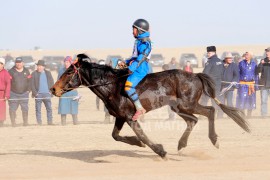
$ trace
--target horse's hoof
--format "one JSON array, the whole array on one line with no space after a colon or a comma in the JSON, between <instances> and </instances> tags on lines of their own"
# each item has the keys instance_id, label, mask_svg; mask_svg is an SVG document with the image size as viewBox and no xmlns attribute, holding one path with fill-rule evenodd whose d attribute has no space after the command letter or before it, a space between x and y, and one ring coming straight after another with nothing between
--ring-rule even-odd
<instances>
[{"instance_id":1,"label":"horse's hoof","mask_svg":"<svg viewBox=\"0 0 270 180\"><path fill-rule=\"evenodd\" d=\"M147 146L141 141L140 140L140 145L138 146L145 148Z\"/></svg>"},{"instance_id":2,"label":"horse's hoof","mask_svg":"<svg viewBox=\"0 0 270 180\"><path fill-rule=\"evenodd\" d=\"M166 155L161 158L165 161L168 161L168 159Z\"/></svg>"},{"instance_id":3,"label":"horse's hoof","mask_svg":"<svg viewBox=\"0 0 270 180\"><path fill-rule=\"evenodd\" d=\"M181 156L184 154L184 148L180 148L182 149L178 150L178 155Z\"/></svg>"},{"instance_id":4,"label":"horse's hoof","mask_svg":"<svg viewBox=\"0 0 270 180\"><path fill-rule=\"evenodd\" d=\"M219 140L217 138L215 145L214 145L218 150L219 148Z\"/></svg>"}]
</instances>

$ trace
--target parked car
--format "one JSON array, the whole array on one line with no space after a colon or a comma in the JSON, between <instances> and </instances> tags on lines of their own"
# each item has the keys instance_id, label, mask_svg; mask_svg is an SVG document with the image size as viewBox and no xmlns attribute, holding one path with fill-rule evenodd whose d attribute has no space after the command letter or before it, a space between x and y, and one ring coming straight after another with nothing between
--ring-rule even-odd
<instances>
[{"instance_id":1,"label":"parked car","mask_svg":"<svg viewBox=\"0 0 270 180\"><path fill-rule=\"evenodd\" d=\"M239 63L239 59L241 59L242 55L241 57L240 53L236 52L237 51L233 51L231 52L233 57L233 61L238 64ZM223 52L221 56L220 57L221 60L223 61L225 58L225 56L227 52Z\"/></svg>"},{"instance_id":2,"label":"parked car","mask_svg":"<svg viewBox=\"0 0 270 180\"><path fill-rule=\"evenodd\" d=\"M63 60L66 58L63 56L44 56L42 59L44 60L46 64L46 68L50 70L57 70L62 66L63 62Z\"/></svg>"},{"instance_id":3,"label":"parked car","mask_svg":"<svg viewBox=\"0 0 270 180\"><path fill-rule=\"evenodd\" d=\"M24 67L28 68L29 70L34 71L36 66L36 65L32 56L19 56L23 59L24 65Z\"/></svg>"},{"instance_id":4,"label":"parked car","mask_svg":"<svg viewBox=\"0 0 270 180\"><path fill-rule=\"evenodd\" d=\"M152 54L149 61L152 66L154 67L154 66L158 67L162 67L164 64L164 58L162 54Z\"/></svg>"},{"instance_id":5,"label":"parked car","mask_svg":"<svg viewBox=\"0 0 270 180\"><path fill-rule=\"evenodd\" d=\"M254 59L257 64L260 64L261 60L265 58L265 56L254 56Z\"/></svg>"},{"instance_id":6,"label":"parked car","mask_svg":"<svg viewBox=\"0 0 270 180\"><path fill-rule=\"evenodd\" d=\"M6 70L10 70L15 64L14 58L10 56L4 56L6 57L2 57L4 58L6 62L4 67L5 67Z\"/></svg>"},{"instance_id":7,"label":"parked car","mask_svg":"<svg viewBox=\"0 0 270 180\"><path fill-rule=\"evenodd\" d=\"M208 60L207 54L205 53L202 58L202 66L204 69L205 65L205 64Z\"/></svg>"},{"instance_id":8,"label":"parked car","mask_svg":"<svg viewBox=\"0 0 270 180\"><path fill-rule=\"evenodd\" d=\"M183 53L180 57L179 63L181 67L184 67L185 66L187 61L190 61L192 67L193 67L197 68L198 66L198 60L196 56L194 55L196 54L190 53Z\"/></svg>"}]
</instances>

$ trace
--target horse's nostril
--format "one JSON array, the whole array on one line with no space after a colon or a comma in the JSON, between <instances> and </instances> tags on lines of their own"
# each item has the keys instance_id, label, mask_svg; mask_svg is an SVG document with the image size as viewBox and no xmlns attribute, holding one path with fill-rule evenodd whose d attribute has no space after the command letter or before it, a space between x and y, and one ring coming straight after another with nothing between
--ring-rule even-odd
<instances>
[{"instance_id":1,"label":"horse's nostril","mask_svg":"<svg viewBox=\"0 0 270 180\"><path fill-rule=\"evenodd\" d=\"M55 92L55 88L51 88L50 90L53 94Z\"/></svg>"}]
</instances>

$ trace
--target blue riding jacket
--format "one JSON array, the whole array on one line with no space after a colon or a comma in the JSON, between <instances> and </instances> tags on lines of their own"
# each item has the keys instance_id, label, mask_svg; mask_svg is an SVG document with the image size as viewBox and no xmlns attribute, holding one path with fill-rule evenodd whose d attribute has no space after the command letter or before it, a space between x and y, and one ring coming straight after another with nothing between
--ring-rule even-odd
<instances>
[{"instance_id":1,"label":"blue riding jacket","mask_svg":"<svg viewBox=\"0 0 270 180\"><path fill-rule=\"evenodd\" d=\"M129 69L132 73L127 79L127 81L125 85L125 90L130 97L135 101L139 99L137 94L136 93L136 87L143 78L148 74L151 69L150 64L149 66L148 60L150 59L152 47L151 42L149 38L150 34L149 32L145 32L145 33L138 35L135 42L133 52L132 58L128 60L126 60L126 65L127 63Z\"/></svg>"}]
</instances>

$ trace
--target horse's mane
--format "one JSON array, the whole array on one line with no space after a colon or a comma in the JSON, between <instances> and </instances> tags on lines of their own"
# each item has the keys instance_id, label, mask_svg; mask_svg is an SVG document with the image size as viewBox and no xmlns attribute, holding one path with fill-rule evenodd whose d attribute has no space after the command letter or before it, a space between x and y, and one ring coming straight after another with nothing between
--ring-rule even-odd
<instances>
[{"instance_id":1,"label":"horse's mane","mask_svg":"<svg viewBox=\"0 0 270 180\"><path fill-rule=\"evenodd\" d=\"M107 65L102 65L95 63L93 63L89 61L87 61L91 59L86 55L84 54L80 54L76 56L81 59L83 64L83 67L84 65L86 69L91 69L91 72L92 76L104 78L103 77L109 76L113 76L113 75L117 77L122 76L128 74L128 69L113 69L111 66Z\"/></svg>"}]
</instances>

